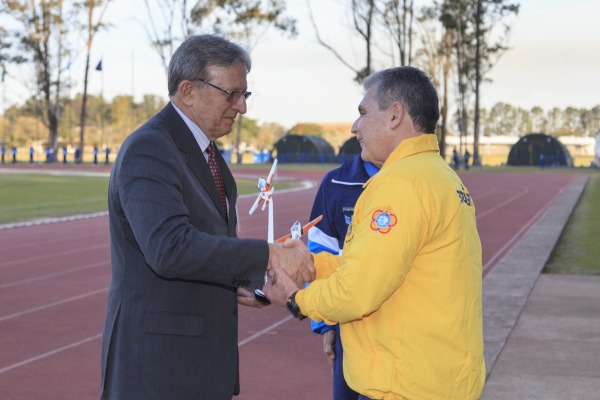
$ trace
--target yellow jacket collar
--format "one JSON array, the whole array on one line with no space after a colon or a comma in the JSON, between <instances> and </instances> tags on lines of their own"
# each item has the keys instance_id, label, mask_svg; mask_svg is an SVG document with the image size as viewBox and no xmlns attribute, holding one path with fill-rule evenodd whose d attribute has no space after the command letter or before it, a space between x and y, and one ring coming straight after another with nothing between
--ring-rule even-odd
<instances>
[{"instance_id":1,"label":"yellow jacket collar","mask_svg":"<svg viewBox=\"0 0 600 400\"><path fill-rule=\"evenodd\" d=\"M439 152L439 147L436 134L420 134L422 135L403 140L392 152L381 168L381 170L385 169L390 164L392 164L397 161L419 153L428 152ZM367 181L363 187L366 187L376 175Z\"/></svg>"}]
</instances>

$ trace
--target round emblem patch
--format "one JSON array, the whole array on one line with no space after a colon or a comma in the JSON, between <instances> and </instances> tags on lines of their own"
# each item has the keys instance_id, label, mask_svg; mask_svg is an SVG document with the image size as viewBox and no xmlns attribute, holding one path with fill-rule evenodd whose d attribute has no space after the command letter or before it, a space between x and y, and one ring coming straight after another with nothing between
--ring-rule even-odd
<instances>
[{"instance_id":1,"label":"round emblem patch","mask_svg":"<svg viewBox=\"0 0 600 400\"><path fill-rule=\"evenodd\" d=\"M372 216L371 229L377 232L383 234L388 233L397 222L397 217L393 213L386 211L380 209L374 212Z\"/></svg>"}]
</instances>

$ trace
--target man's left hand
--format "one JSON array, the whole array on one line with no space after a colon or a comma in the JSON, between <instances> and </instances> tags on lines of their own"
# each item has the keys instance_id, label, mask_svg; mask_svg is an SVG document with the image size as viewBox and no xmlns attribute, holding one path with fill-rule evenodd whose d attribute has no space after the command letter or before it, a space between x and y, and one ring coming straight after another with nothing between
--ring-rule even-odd
<instances>
[{"instance_id":1,"label":"man's left hand","mask_svg":"<svg viewBox=\"0 0 600 400\"><path fill-rule=\"evenodd\" d=\"M255 298L254 292L244 288L237 288L237 300L238 304L251 307L257 308L261 308L267 305L269 305L261 302Z\"/></svg>"},{"instance_id":2,"label":"man's left hand","mask_svg":"<svg viewBox=\"0 0 600 400\"><path fill-rule=\"evenodd\" d=\"M268 272L263 291L271 303L281 307L287 307L287 298L304 286L305 285L298 285L287 273L283 268L278 259L273 259L270 265L271 268Z\"/></svg>"}]
</instances>

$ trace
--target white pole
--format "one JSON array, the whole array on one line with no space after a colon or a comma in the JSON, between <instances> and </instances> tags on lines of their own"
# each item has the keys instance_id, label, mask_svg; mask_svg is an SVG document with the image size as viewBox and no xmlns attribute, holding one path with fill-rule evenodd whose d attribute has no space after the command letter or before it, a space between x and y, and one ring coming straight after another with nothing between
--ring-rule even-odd
<instances>
[{"instance_id":1,"label":"white pole","mask_svg":"<svg viewBox=\"0 0 600 400\"><path fill-rule=\"evenodd\" d=\"M268 240L267 238L268 243L273 243L274 241L274 232L273 223L274 225L273 218L273 199L271 196L268 207Z\"/></svg>"}]
</instances>

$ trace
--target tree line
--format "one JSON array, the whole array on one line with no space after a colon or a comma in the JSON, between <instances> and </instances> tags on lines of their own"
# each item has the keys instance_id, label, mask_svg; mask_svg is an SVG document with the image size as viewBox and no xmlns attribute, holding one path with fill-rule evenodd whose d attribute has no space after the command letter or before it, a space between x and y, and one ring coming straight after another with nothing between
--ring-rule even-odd
<instances>
[{"instance_id":1,"label":"tree line","mask_svg":"<svg viewBox=\"0 0 600 400\"><path fill-rule=\"evenodd\" d=\"M520 136L530 133L545 133L555 136L593 136L600 131L600 104L590 109L573 107L544 109L538 106L526 109L505 103L498 103L489 108L480 108L481 133L485 136ZM131 95L119 95L108 101L97 95L89 95L88 99L86 119L87 142L89 146L117 148L127 135L159 111L166 104L167 99L154 95L143 95L141 102L136 102ZM245 116L241 122L240 140L242 144L240 151L250 150L255 151L270 150L275 142L287 133L319 135L324 138L337 149L350 137L349 126L352 121L343 126L334 126L315 123L300 123L290 127L285 127L276 123L261 123ZM39 117L40 113L39 104L34 99L30 99L22 105L14 105L7 109L5 115L0 121L0 125L4 125L6 143L19 147L28 147L33 144L48 148L47 132ZM58 147L78 147L79 121L83 99L80 93L72 99L64 99L62 118L58 127ZM457 128L460 120L460 115L455 112L447 134L457 136L461 133ZM221 139L221 144L227 148L236 148L237 136L227 135ZM470 119L474 111L470 110L466 116Z\"/></svg>"},{"instance_id":2,"label":"tree line","mask_svg":"<svg viewBox=\"0 0 600 400\"><path fill-rule=\"evenodd\" d=\"M118 149L125 137L159 111L165 106L167 99L154 95L144 95L139 103L130 95L118 95L109 102L98 95L90 95L87 100L86 127L86 142L88 147L92 147ZM60 147L79 148L79 117L83 101L82 95L78 94L72 99L65 99L61 106L62 114L57 130L57 145L55 149L48 141L47 131L40 118L39 104L34 99L30 99L22 106L14 105L7 109L4 118L0 117L0 125L4 126L6 144L22 148L34 145L56 150ZM258 150L270 149L274 138L282 137L285 133L285 127L275 123L259 124L256 120L244 118L241 124L241 140L243 144L242 151L247 149ZM236 136L228 135L219 140L224 147L231 148L235 146Z\"/></svg>"},{"instance_id":3,"label":"tree line","mask_svg":"<svg viewBox=\"0 0 600 400\"><path fill-rule=\"evenodd\" d=\"M345 0L339 3L348 13L350 22L347 26L352 41L363 48L358 59L343 51L343 43L329 43L321 34L324 23L331 24L331 15L325 22L317 19L322 2L305 0L314 32L319 44L329 50L342 66L353 70L357 85L374 70L399 65L414 65L428 71L440 94L441 120L437 131L442 155L446 155L445 136L453 134L474 136L473 162L477 166L479 135L516 135L539 131L555 135L590 135L598 131L598 106L589 110L574 108L544 110L539 107L526 110L499 102L488 110L480 106L480 89L488 80L487 76L504 51L508 49L511 25L519 11L518 3L508 0L442 0L420 1L418 7L413 0ZM105 12L112 0L54 0L50 1L0 0L0 12L14 21L11 29L0 27L0 63L33 65L30 88L31 96L24 106L12 106L5 114L5 132L14 143L41 140L54 149L64 142L81 147L86 143L110 144L114 147L134 128L156 112L167 100L147 95L138 104L129 96L118 96L109 102L87 94L87 82L90 65L89 57L95 36L99 31L111 28L110 21L104 21ZM297 20L286 14L287 0L144 0L146 18L143 24L149 43L156 51L165 69L174 50L185 37L200 30L224 34L240 42L250 50L256 47L267 29L275 29L293 39L297 34ZM225 144L243 152L243 146L268 149L276 139L285 133L285 129L277 124L258 125L255 120L239 117L236 133L225 138ZM70 99L70 84L65 73L74 51L74 41L84 35L86 42L86 60L83 72L83 92ZM320 132L330 138L342 133Z\"/></svg>"},{"instance_id":4,"label":"tree line","mask_svg":"<svg viewBox=\"0 0 600 400\"><path fill-rule=\"evenodd\" d=\"M126 118L130 127L134 125L137 118L145 113L135 113L138 108L144 110L155 103L155 99L145 99L140 106L124 95L112 101L114 107L101 109L98 120L98 110L91 110L88 116L88 100L91 108L95 98L87 93L91 50L98 31L111 28L110 23L104 20L105 13L112 0L0 0L0 17L9 21L10 28L0 27L0 61L3 83L5 78L6 64L23 64L31 68L31 76L22 83L32 94L26 105L27 112L22 118L36 117L35 129L28 125L13 129L13 140L19 141L22 131L35 131L34 137L41 137L39 122L43 125L47 138L45 145L56 152L61 141L77 142L77 147L83 149L87 140L104 142L110 133L110 127L120 131L123 126L111 124L97 127L86 135L86 129L89 123L96 120L103 124L107 118L118 114L129 104L130 111L134 113ZM228 36L244 43L248 49L256 44L264 30L270 27L295 36L295 20L284 15L285 0L250 1L230 0L144 0L147 17L143 24L150 44L158 53L165 68L174 50L184 38L197 31L210 31ZM66 75L77 49L77 43L83 35L85 39L85 63L83 71L83 92L74 99L69 98L69 79ZM72 126L75 122L78 127L78 136L74 140ZM241 119L238 129L238 145L242 127ZM125 123L119 118L114 118L121 124ZM5 122L10 113L6 111Z\"/></svg>"}]
</instances>

